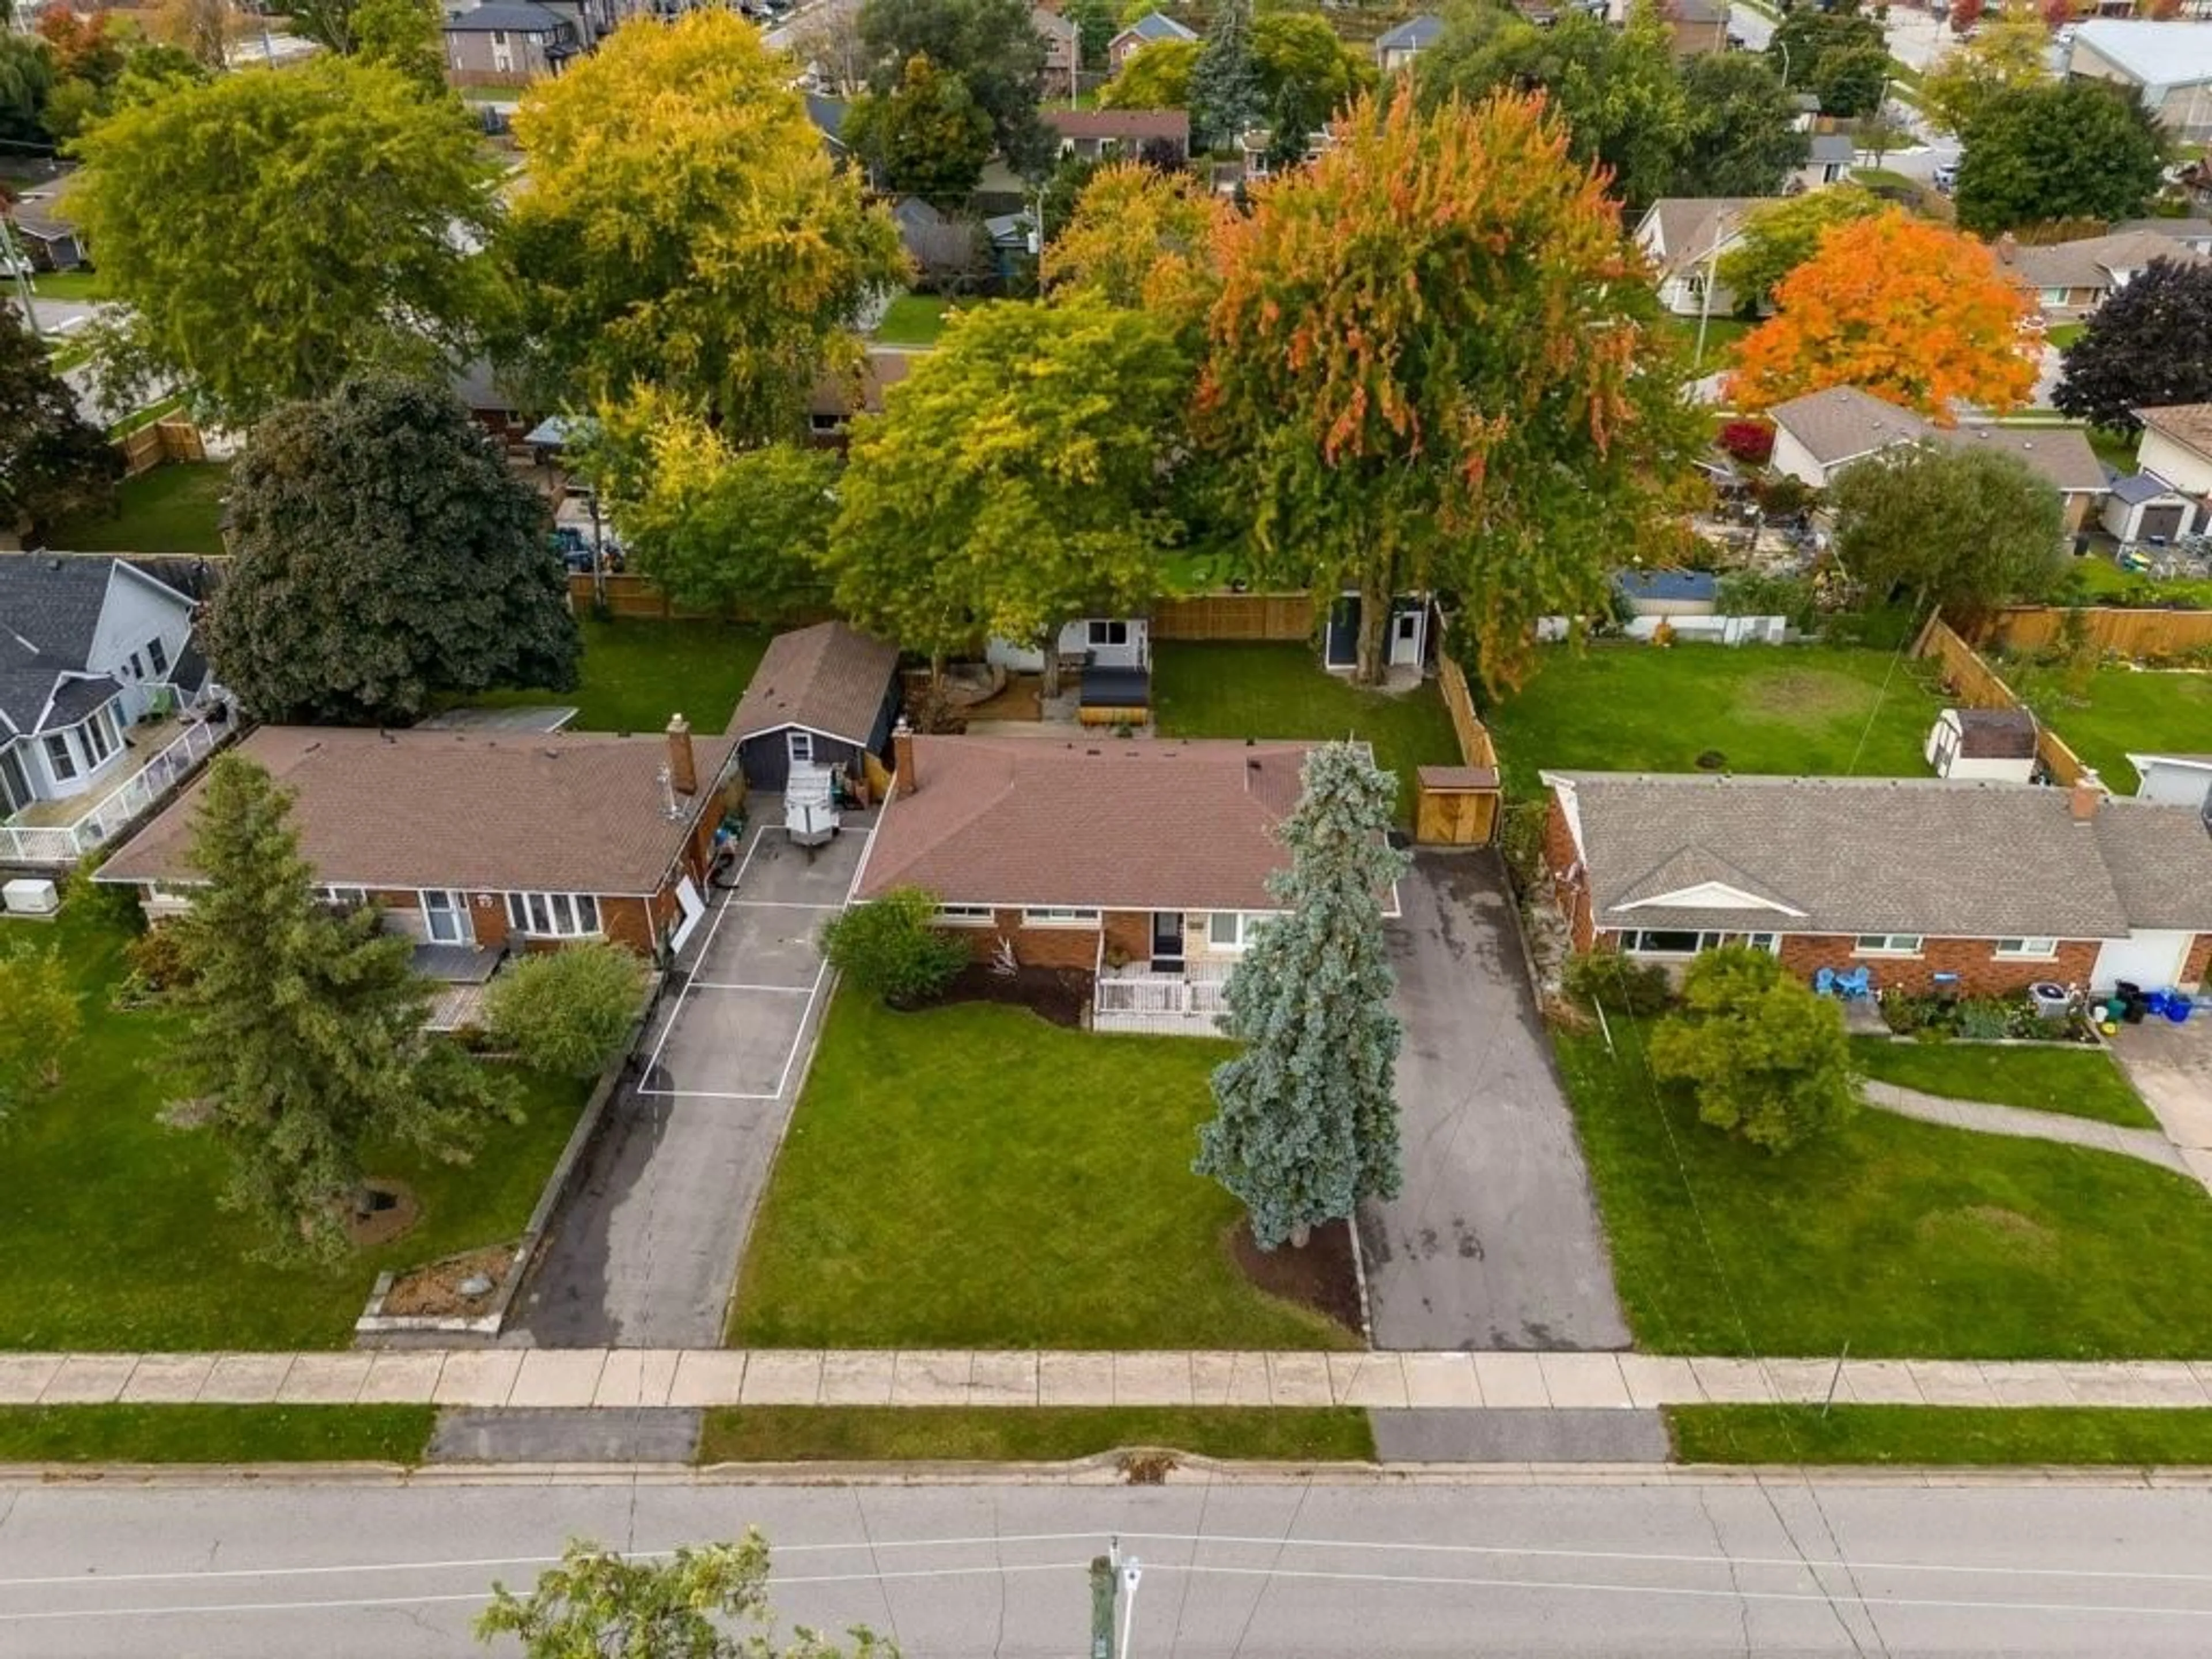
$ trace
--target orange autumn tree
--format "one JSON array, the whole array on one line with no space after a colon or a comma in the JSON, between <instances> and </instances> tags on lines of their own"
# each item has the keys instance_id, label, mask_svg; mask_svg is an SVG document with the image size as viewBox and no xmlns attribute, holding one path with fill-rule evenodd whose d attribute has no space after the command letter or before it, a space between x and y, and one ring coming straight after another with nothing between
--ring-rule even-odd
<instances>
[{"instance_id":1,"label":"orange autumn tree","mask_svg":"<svg viewBox=\"0 0 2212 1659\"><path fill-rule=\"evenodd\" d=\"M1656 297L1599 172L1570 158L1566 131L1539 96L1504 95L1420 111L1403 86L1386 108L1364 97L1344 115L1321 157L1255 189L1251 216L1225 222L1218 237L1222 287L1211 316L1199 422L1253 514L1256 563L1261 577L1327 594L1354 590L1364 598L1357 676L1371 684L1383 672L1382 631L1393 593L1449 588L1492 687L1513 684L1525 669L1538 617L1600 609L1621 551L1665 538L1696 438L1676 353L1660 343Z\"/></svg>"},{"instance_id":2,"label":"orange autumn tree","mask_svg":"<svg viewBox=\"0 0 2212 1659\"><path fill-rule=\"evenodd\" d=\"M1056 295L1085 289L1112 306L1154 311L1182 326L1186 319L1201 322L1215 291L1214 227L1230 210L1193 173L1166 173L1139 162L1127 161L1103 167L1082 190L1070 220L1043 255L1043 277Z\"/></svg>"},{"instance_id":3,"label":"orange autumn tree","mask_svg":"<svg viewBox=\"0 0 2212 1659\"><path fill-rule=\"evenodd\" d=\"M1740 410L1757 411L1797 396L1840 385L1855 386L1948 425L1960 401L2000 413L2026 401L2037 380L2037 363L2022 349L2022 325L2033 309L2027 294L2003 275L1989 247L1972 238L1893 210L1869 218L1837 225L1824 234L1814 257L1789 274L1774 289L1775 314L1741 342L1726 393Z\"/></svg>"}]
</instances>

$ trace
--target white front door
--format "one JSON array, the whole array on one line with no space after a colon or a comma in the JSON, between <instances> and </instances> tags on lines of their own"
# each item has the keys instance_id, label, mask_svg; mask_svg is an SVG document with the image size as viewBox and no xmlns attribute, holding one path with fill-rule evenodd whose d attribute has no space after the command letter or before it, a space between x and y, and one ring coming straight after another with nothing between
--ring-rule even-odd
<instances>
[{"instance_id":1,"label":"white front door","mask_svg":"<svg viewBox=\"0 0 2212 1659\"><path fill-rule=\"evenodd\" d=\"M472 925L463 893L432 890L421 894L421 904L428 941L433 944L462 945L473 944Z\"/></svg>"},{"instance_id":2,"label":"white front door","mask_svg":"<svg viewBox=\"0 0 2212 1659\"><path fill-rule=\"evenodd\" d=\"M693 878L687 873L681 880L676 894L680 913L679 921L672 937L670 948L672 951L680 951L706 915L706 907L702 896Z\"/></svg>"},{"instance_id":3,"label":"white front door","mask_svg":"<svg viewBox=\"0 0 2212 1659\"><path fill-rule=\"evenodd\" d=\"M814 759L814 735L810 732L794 728L788 731L787 735L788 760L794 764L811 764Z\"/></svg>"},{"instance_id":4,"label":"white front door","mask_svg":"<svg viewBox=\"0 0 2212 1659\"><path fill-rule=\"evenodd\" d=\"M1422 613L1416 610L1397 613L1393 619L1389 662L1392 666L1419 666L1421 659L1421 634Z\"/></svg>"}]
</instances>

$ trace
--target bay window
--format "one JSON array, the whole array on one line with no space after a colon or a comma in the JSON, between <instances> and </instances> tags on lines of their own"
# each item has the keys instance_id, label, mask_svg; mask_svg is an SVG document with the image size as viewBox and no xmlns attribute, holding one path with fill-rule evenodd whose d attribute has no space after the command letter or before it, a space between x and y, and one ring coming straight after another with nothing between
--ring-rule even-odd
<instances>
[{"instance_id":1,"label":"bay window","mask_svg":"<svg viewBox=\"0 0 2212 1659\"><path fill-rule=\"evenodd\" d=\"M584 938L598 936L601 931L597 901L592 895L512 891L505 896L510 932L531 938Z\"/></svg>"}]
</instances>

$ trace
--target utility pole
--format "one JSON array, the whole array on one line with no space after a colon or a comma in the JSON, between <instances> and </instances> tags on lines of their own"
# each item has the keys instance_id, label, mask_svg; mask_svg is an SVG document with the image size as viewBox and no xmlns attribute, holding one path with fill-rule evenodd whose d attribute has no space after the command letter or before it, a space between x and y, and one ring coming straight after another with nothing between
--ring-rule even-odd
<instances>
[{"instance_id":1,"label":"utility pole","mask_svg":"<svg viewBox=\"0 0 2212 1659\"><path fill-rule=\"evenodd\" d=\"M23 311L26 323L34 339L44 339L44 334L35 309L34 296L27 271L27 258L19 257L11 227L4 215L0 215L0 263L3 263L13 279Z\"/></svg>"},{"instance_id":2,"label":"utility pole","mask_svg":"<svg viewBox=\"0 0 2212 1659\"><path fill-rule=\"evenodd\" d=\"M1712 292L1717 276L1717 263L1723 238L1720 224L1717 222L1712 228L1712 245L1708 253L1702 291L1698 327L1693 355L1693 372L1701 368L1712 301Z\"/></svg>"}]
</instances>

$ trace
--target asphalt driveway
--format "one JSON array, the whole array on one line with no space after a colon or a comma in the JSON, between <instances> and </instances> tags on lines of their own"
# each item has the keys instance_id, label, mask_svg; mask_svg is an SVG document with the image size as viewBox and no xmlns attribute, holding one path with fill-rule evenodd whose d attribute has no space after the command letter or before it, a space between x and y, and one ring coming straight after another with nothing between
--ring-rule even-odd
<instances>
[{"instance_id":1,"label":"asphalt driveway","mask_svg":"<svg viewBox=\"0 0 2212 1659\"><path fill-rule=\"evenodd\" d=\"M1405 1037L1396 1075L1406 1172L1399 1199L1363 1206L1359 1218L1376 1346L1388 1349L1625 1349L1629 1342L1584 1163L1528 979L1502 866L1493 854L1420 854L1400 890L1405 916L1389 927Z\"/></svg>"},{"instance_id":2,"label":"asphalt driveway","mask_svg":"<svg viewBox=\"0 0 2212 1659\"><path fill-rule=\"evenodd\" d=\"M540 1346L605 1346L665 1348L719 1346L738 1264L819 1024L827 975L814 942L822 923L846 903L875 815L848 813L837 840L811 853L785 840L775 802L763 799L743 852L737 887L711 896L709 914L679 963L680 986L665 1001L640 1051L638 1068L592 1149L588 1171L554 1227L516 1321L524 1340Z\"/></svg>"}]
</instances>

